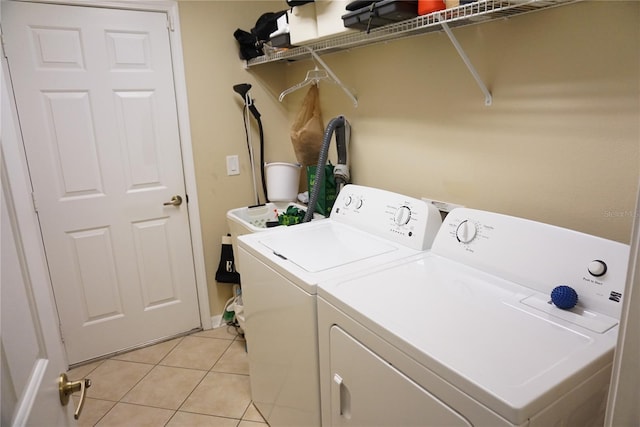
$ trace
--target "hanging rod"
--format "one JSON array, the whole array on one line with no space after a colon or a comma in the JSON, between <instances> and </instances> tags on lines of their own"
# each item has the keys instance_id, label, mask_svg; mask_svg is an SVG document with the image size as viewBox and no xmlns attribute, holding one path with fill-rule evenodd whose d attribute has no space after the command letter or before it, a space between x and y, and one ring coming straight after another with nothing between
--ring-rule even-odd
<instances>
[{"instance_id":1,"label":"hanging rod","mask_svg":"<svg viewBox=\"0 0 640 427\"><path fill-rule=\"evenodd\" d=\"M485 96L485 106L492 106L492 96L486 85L485 85L477 71L461 46L453 34L446 21L444 22L445 17L439 14L435 17L439 20L442 27L470 72L476 81L476 82Z\"/></svg>"},{"instance_id":2,"label":"hanging rod","mask_svg":"<svg viewBox=\"0 0 640 427\"><path fill-rule=\"evenodd\" d=\"M342 89L353 102L354 108L358 108L358 103L357 99L347 88L329 67L311 47L303 46L312 56L317 62L321 64L321 65L329 75Z\"/></svg>"}]
</instances>

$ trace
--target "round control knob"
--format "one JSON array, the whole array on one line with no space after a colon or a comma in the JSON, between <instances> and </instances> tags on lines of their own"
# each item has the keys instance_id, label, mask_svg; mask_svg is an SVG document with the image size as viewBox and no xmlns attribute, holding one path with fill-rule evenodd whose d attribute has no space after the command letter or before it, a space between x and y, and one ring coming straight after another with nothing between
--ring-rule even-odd
<instances>
[{"instance_id":1,"label":"round control knob","mask_svg":"<svg viewBox=\"0 0 640 427\"><path fill-rule=\"evenodd\" d=\"M356 203L356 207L354 208L359 209L363 206L363 201L362 199L358 199Z\"/></svg>"},{"instance_id":2,"label":"round control knob","mask_svg":"<svg viewBox=\"0 0 640 427\"><path fill-rule=\"evenodd\" d=\"M576 292L572 287L565 285L559 285L552 290L551 295L551 299L554 305L561 309L571 309L576 305L578 300L578 296Z\"/></svg>"},{"instance_id":3,"label":"round control knob","mask_svg":"<svg viewBox=\"0 0 640 427\"><path fill-rule=\"evenodd\" d=\"M587 269L590 274L595 277L600 277L604 275L607 271L607 266L605 262L601 260L592 260L594 261L590 262Z\"/></svg>"},{"instance_id":4,"label":"round control knob","mask_svg":"<svg viewBox=\"0 0 640 427\"><path fill-rule=\"evenodd\" d=\"M401 206L401 207L397 209L395 215L394 220L397 225L401 226L406 225L409 221L411 217L411 211L409 207L405 206Z\"/></svg>"},{"instance_id":5,"label":"round control knob","mask_svg":"<svg viewBox=\"0 0 640 427\"><path fill-rule=\"evenodd\" d=\"M352 196L347 196L344 201L344 206L347 207L353 202Z\"/></svg>"},{"instance_id":6,"label":"round control knob","mask_svg":"<svg viewBox=\"0 0 640 427\"><path fill-rule=\"evenodd\" d=\"M459 224L456 230L456 237L460 243L468 243L472 241L476 237L477 233L477 228L475 224L467 220L465 220Z\"/></svg>"}]
</instances>

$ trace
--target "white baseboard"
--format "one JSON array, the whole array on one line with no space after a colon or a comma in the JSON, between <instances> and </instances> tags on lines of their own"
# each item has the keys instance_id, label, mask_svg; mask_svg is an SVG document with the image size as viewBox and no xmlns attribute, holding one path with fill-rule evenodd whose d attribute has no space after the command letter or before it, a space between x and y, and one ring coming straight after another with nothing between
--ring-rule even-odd
<instances>
[{"instance_id":1,"label":"white baseboard","mask_svg":"<svg viewBox=\"0 0 640 427\"><path fill-rule=\"evenodd\" d=\"M222 314L218 315L215 315L211 317L211 318L212 330L221 326L222 318Z\"/></svg>"}]
</instances>

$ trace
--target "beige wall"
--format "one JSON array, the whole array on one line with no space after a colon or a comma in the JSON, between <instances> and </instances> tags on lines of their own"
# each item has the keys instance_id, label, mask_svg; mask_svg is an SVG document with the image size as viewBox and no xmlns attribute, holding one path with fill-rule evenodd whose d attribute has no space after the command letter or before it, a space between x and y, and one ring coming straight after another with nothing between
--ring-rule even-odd
<instances>
[{"instance_id":1,"label":"beige wall","mask_svg":"<svg viewBox=\"0 0 640 427\"><path fill-rule=\"evenodd\" d=\"M328 83L320 86L325 121L341 113L349 117L353 132L350 154L353 182L419 197L423 196L541 221L628 243L640 172L640 3L588 1L453 31L493 94L493 106L484 107L484 97L443 32L323 56L339 77L358 94L359 105L357 110L338 88ZM304 95L302 90L288 96L281 105L276 97L284 89L302 80L313 64L309 61L262 65L243 71L232 34L237 27L249 30L263 10L279 10L282 2L180 2L190 112L213 314L220 313L227 295L225 285L216 285L213 279L219 258L220 236L226 232L225 211L252 203L252 190L246 160L240 177L226 177L224 156L238 153L246 159L239 97L230 89L234 83L250 82L267 130L267 161L294 159L287 131Z\"/></svg>"},{"instance_id":2,"label":"beige wall","mask_svg":"<svg viewBox=\"0 0 640 427\"><path fill-rule=\"evenodd\" d=\"M238 27L247 30L253 27L257 18L264 12L278 10L282 2L250 1L181 1L179 5L192 137L209 293L212 315L221 314L226 300L231 296L231 285L215 283L215 275L220 257L221 239L228 231L226 221L226 212L231 209L255 204L255 202L242 116L243 100L232 88L235 84L248 83L252 85L250 93L262 117L266 143L270 147L266 161L294 161L295 157L286 140L288 123L286 110L272 94L265 92L260 81L265 78L274 84L284 84L284 74L278 64L267 65L256 72L248 72L242 67L233 33ZM226 176L226 155L239 155L240 163L240 176ZM257 126L253 131L253 139L256 152L255 161L259 161Z\"/></svg>"}]
</instances>

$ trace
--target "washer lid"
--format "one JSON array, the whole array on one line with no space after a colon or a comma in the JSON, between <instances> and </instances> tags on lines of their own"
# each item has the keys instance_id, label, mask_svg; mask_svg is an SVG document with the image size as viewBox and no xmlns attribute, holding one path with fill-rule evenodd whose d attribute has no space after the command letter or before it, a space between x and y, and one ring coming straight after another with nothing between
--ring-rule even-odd
<instances>
[{"instance_id":1,"label":"washer lid","mask_svg":"<svg viewBox=\"0 0 640 427\"><path fill-rule=\"evenodd\" d=\"M318 223L317 227L300 228L290 233L274 233L259 239L260 243L268 248L281 258L286 259L308 272L315 273L349 264L357 261L395 251L397 247L371 235L334 222L326 220Z\"/></svg>"}]
</instances>

